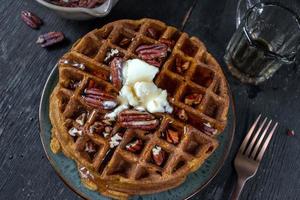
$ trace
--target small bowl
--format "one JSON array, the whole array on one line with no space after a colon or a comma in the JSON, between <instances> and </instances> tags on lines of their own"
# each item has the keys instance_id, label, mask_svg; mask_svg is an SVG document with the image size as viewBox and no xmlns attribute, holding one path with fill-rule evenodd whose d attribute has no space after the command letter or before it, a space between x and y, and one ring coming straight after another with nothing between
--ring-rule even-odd
<instances>
[{"instance_id":1,"label":"small bowl","mask_svg":"<svg viewBox=\"0 0 300 200\"><path fill-rule=\"evenodd\" d=\"M107 0L101 5L97 7L93 8L87 8L77 7L73 8L59 6L52 4L49 2L45 0L36 0L37 2L50 9L56 12L56 13L64 18L68 19L77 20L86 20L101 17L108 15L112 8L118 1L119 0Z\"/></svg>"}]
</instances>

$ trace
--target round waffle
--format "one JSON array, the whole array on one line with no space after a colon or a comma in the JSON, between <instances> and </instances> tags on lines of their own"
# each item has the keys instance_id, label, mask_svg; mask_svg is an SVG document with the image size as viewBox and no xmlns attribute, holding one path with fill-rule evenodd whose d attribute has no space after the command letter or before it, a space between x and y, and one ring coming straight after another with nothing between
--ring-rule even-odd
<instances>
[{"instance_id":1,"label":"round waffle","mask_svg":"<svg viewBox=\"0 0 300 200\"><path fill-rule=\"evenodd\" d=\"M198 169L217 147L218 143L216 136L222 132L226 126L229 103L228 90L225 78L218 63L207 51L203 43L197 37L190 37L186 34L160 21L149 19L139 20L121 20L110 23L89 33L75 43L69 52L64 55L59 62L59 81L51 96L50 103L50 117L53 128L52 133L51 148L54 153L62 152L77 163L79 174L84 185L90 189L99 191L103 195L115 198L126 198L131 195L152 193L166 190L180 185L185 179L188 174ZM150 113L138 111L130 108L121 112L116 120L112 121L105 118L106 114L112 111L117 103L116 98L120 89L120 82L115 80L113 63L115 58L125 60L139 58L160 69L154 80L155 84L160 88L167 91L169 104L174 108L172 113ZM127 126L127 117L141 119L155 126ZM101 104L103 99L110 101L109 107ZM165 53L155 57L156 49ZM142 53L145 49L151 56Z\"/></svg>"}]
</instances>

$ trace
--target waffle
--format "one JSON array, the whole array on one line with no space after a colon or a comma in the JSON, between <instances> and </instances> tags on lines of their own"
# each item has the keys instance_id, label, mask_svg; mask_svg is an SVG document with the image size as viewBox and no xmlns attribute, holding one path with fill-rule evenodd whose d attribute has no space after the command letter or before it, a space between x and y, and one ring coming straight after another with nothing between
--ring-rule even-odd
<instances>
[{"instance_id":1,"label":"waffle","mask_svg":"<svg viewBox=\"0 0 300 200\"><path fill-rule=\"evenodd\" d=\"M188 175L199 168L218 146L217 136L223 131L226 125L229 102L228 91L225 78L218 63L207 51L203 43L198 39L180 31L159 21L150 19L142 19L140 20L121 20L110 23L99 29L93 30L75 43L71 49L59 60L59 81L50 97L50 117L53 128L52 133L51 148L54 153L62 152L68 157L75 161L83 184L91 190L95 190L106 196L119 199L126 199L131 195L148 194L167 190L182 184ZM141 45L163 44L168 45L168 52L165 57L154 60L145 60L159 68L159 72L156 76L154 82L160 88L167 90L169 102L174 109L172 113L153 113L149 119L158 119L158 125L155 129L127 128L118 120L112 121L104 117L109 111L92 102L86 101L86 92L89 88L92 98L96 88L110 96L105 98L117 97L120 88L111 79L111 62L114 57L120 57L124 60L136 58L142 58L138 51ZM131 110L123 110L121 113L140 112ZM96 98L103 98L99 94Z\"/></svg>"}]
</instances>

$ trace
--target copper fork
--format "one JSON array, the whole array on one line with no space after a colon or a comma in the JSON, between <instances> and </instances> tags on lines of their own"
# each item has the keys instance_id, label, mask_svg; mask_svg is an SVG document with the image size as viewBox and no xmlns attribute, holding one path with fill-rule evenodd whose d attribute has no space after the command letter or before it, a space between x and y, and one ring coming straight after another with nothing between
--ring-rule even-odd
<instances>
[{"instance_id":1,"label":"copper fork","mask_svg":"<svg viewBox=\"0 0 300 200\"><path fill-rule=\"evenodd\" d=\"M272 124L272 120L269 120L266 127L265 126L268 119L266 117L255 132L261 117L260 114L248 132L243 142L240 147L235 159L234 162L235 169L237 173L237 181L230 200L238 200L242 190L247 180L253 177L256 173L263 156L274 133L278 125L277 121L269 133L268 132Z\"/></svg>"}]
</instances>

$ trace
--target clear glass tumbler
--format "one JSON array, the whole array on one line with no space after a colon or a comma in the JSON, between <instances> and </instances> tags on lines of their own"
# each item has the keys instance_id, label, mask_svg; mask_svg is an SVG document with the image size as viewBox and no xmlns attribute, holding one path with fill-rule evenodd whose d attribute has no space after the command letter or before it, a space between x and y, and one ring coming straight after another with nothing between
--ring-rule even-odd
<instances>
[{"instance_id":1,"label":"clear glass tumbler","mask_svg":"<svg viewBox=\"0 0 300 200\"><path fill-rule=\"evenodd\" d=\"M232 37L226 49L226 52L224 57L229 69L233 75L243 82L253 84L258 84L269 78L284 64L289 64L294 62L300 42L300 29L299 18L295 12L283 6L272 3L258 3L248 10L245 15L238 28Z\"/></svg>"}]
</instances>

